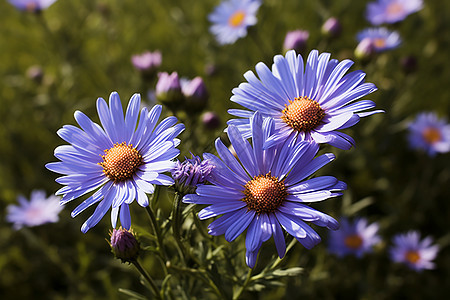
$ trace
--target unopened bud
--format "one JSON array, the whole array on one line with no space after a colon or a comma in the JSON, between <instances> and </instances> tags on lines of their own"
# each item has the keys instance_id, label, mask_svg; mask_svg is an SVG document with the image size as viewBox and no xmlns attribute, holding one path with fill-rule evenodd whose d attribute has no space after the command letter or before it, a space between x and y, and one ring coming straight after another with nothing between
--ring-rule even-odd
<instances>
[{"instance_id":1,"label":"unopened bud","mask_svg":"<svg viewBox=\"0 0 450 300\"><path fill-rule=\"evenodd\" d=\"M121 227L118 229L114 229L110 234L111 236L110 243L113 254L114 253L115 257L122 260L122 263L126 262L131 263L137 259L140 251L140 245L135 236L134 232L124 229Z\"/></svg>"}]
</instances>

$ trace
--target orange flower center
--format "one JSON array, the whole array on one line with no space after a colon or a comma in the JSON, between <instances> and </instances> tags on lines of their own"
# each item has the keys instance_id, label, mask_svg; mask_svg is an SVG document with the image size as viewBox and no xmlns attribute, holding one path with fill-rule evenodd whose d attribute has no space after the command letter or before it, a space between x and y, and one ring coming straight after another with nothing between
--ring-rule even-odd
<instances>
[{"instance_id":1,"label":"orange flower center","mask_svg":"<svg viewBox=\"0 0 450 300\"><path fill-rule=\"evenodd\" d=\"M384 48L386 45L386 40L382 38L375 38L373 41L373 45L377 48Z\"/></svg>"},{"instance_id":2,"label":"orange flower center","mask_svg":"<svg viewBox=\"0 0 450 300\"><path fill-rule=\"evenodd\" d=\"M406 252L405 257L405 259L409 262L413 264L417 263L420 258L420 256L418 252L416 251L411 251L413 250Z\"/></svg>"},{"instance_id":3,"label":"orange flower center","mask_svg":"<svg viewBox=\"0 0 450 300\"><path fill-rule=\"evenodd\" d=\"M398 14L402 12L403 10L403 6L401 4L397 3L394 2L389 5L388 6L386 10L387 13L390 14Z\"/></svg>"},{"instance_id":4,"label":"orange flower center","mask_svg":"<svg viewBox=\"0 0 450 300\"><path fill-rule=\"evenodd\" d=\"M233 27L237 27L241 25L243 22L246 16L244 11L240 10L238 10L231 15L228 20L229 25Z\"/></svg>"},{"instance_id":5,"label":"orange flower center","mask_svg":"<svg viewBox=\"0 0 450 300\"><path fill-rule=\"evenodd\" d=\"M124 141L120 144L115 144L112 148L105 150L105 155L102 155L103 161L104 162L98 163L103 167L103 171L107 177L115 182L120 182L132 178L135 173L139 167L143 164L142 157L136 148L131 145L127 145Z\"/></svg>"},{"instance_id":6,"label":"orange flower center","mask_svg":"<svg viewBox=\"0 0 450 300\"><path fill-rule=\"evenodd\" d=\"M283 202L286 198L287 194L285 186L283 181L279 181L277 177L272 176L270 172L265 175L260 175L256 176L245 185L245 192L246 197L241 200L247 203L248 210L255 210L257 214L266 213L270 213L275 211Z\"/></svg>"},{"instance_id":7,"label":"orange flower center","mask_svg":"<svg viewBox=\"0 0 450 300\"><path fill-rule=\"evenodd\" d=\"M281 118L287 124L294 129L298 131L309 131L313 129L320 124L325 115L325 112L316 101L312 100L307 97L302 97L298 98L295 98L294 101L289 100L290 105L286 105L282 112L283 114Z\"/></svg>"},{"instance_id":8,"label":"orange flower center","mask_svg":"<svg viewBox=\"0 0 450 300\"><path fill-rule=\"evenodd\" d=\"M344 242L347 247L352 249L356 249L360 248L363 242L362 238L358 235L357 234L353 234L346 237Z\"/></svg>"},{"instance_id":9,"label":"orange flower center","mask_svg":"<svg viewBox=\"0 0 450 300\"><path fill-rule=\"evenodd\" d=\"M423 138L426 139L424 140L430 144L432 144L441 140L441 135L440 131L437 128L429 127L422 131Z\"/></svg>"}]
</instances>

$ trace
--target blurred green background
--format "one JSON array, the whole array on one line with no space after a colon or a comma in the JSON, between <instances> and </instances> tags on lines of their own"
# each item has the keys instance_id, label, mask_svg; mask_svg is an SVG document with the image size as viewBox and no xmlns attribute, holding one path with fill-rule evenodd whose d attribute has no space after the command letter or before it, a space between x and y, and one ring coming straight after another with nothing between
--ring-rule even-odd
<instances>
[{"instance_id":1,"label":"blurred green background","mask_svg":"<svg viewBox=\"0 0 450 300\"><path fill-rule=\"evenodd\" d=\"M28 198L32 189L45 189L49 195L61 187L53 181L57 176L43 167L48 162L54 161L53 149L64 142L55 133L64 124L76 124L72 114L79 109L98 122L94 101L99 97L107 98L112 91L117 91L125 104L134 92L140 93L146 105L154 105L149 94L156 82L145 80L131 64L130 57L148 50L161 50L163 59L160 71L177 71L181 77L202 76L211 96L206 110L217 112L222 124L214 130L204 128L199 119L201 113L190 115L180 112L178 116L188 127L180 137L182 141L180 159L191 152L200 156L203 150L212 151L213 140L222 134L229 116L225 110L238 107L230 101L231 89L244 81L243 74L261 60L271 66L274 55L283 53L282 45L286 32L300 28L309 31L308 49L330 52L333 58L355 60L351 70L362 69L367 73L366 81L375 83L380 90L365 98L373 100L387 113L366 118L346 132L356 138L356 148L345 152L327 146L323 151L334 152L338 158L319 173L335 176L348 184L349 189L342 198L331 199L313 206L333 216L365 216L372 222L379 222L384 242L361 260L351 257L339 259L326 252L326 230L317 229L325 241L309 251L297 244L283 263L287 266L305 268L301 275L284 280L282 286L268 287L263 293L251 292L244 296L249 299L444 299L450 292L450 164L449 153L430 158L424 153L408 149L406 125L421 111L434 111L444 118L450 116L450 66L448 62L450 45L450 1L426 0L424 9L389 27L400 32L404 43L397 49L383 53L366 62L356 61L353 52L357 44L355 33L370 26L364 16L367 1L333 0L266 0L259 9L257 25L251 28L248 36L231 45L219 46L209 31L207 16L220 1L183 1L167 0L137 1L103 0L58 1L40 14L19 11L4 0L0 0L0 298L5 299L127 299L116 290L120 287L146 292L133 268L114 260L106 240L110 224L108 216L84 236L79 230L93 209L72 220L69 212L80 202L69 203L60 215L59 223L14 231L5 219L7 205L16 203L17 194ZM418 273L390 262L387 252L392 235L413 229L433 237L441 248L436 261L437 269ZM327 37L319 31L324 21L333 15L342 23L342 34L337 38ZM133 226L148 226L146 217L138 205L132 205ZM401 61L411 56L418 62L415 70L405 71ZM157 278L159 270L150 270ZM196 141L182 138L194 136ZM262 247L262 252L274 249ZM244 244L241 237L236 243Z\"/></svg>"}]
</instances>

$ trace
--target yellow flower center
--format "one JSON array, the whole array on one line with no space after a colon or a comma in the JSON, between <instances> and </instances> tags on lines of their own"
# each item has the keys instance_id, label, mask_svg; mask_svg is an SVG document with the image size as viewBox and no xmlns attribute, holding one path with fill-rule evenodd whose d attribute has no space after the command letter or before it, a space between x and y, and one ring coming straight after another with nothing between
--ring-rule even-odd
<instances>
[{"instance_id":1,"label":"yellow flower center","mask_svg":"<svg viewBox=\"0 0 450 300\"><path fill-rule=\"evenodd\" d=\"M375 38L373 41L373 45L377 48L384 48L386 45L386 40L383 38Z\"/></svg>"},{"instance_id":2,"label":"yellow flower center","mask_svg":"<svg viewBox=\"0 0 450 300\"><path fill-rule=\"evenodd\" d=\"M285 108L282 112L283 114L281 118L288 125L294 129L298 131L309 131L317 127L325 116L325 112L316 101L312 100L307 97L302 97L298 98L295 98L294 101L289 100L290 105L285 105Z\"/></svg>"},{"instance_id":3,"label":"yellow flower center","mask_svg":"<svg viewBox=\"0 0 450 300\"><path fill-rule=\"evenodd\" d=\"M246 16L244 11L240 10L238 10L231 15L228 20L229 25L233 27L237 27L241 25L243 22Z\"/></svg>"},{"instance_id":4,"label":"yellow flower center","mask_svg":"<svg viewBox=\"0 0 450 300\"><path fill-rule=\"evenodd\" d=\"M416 251L407 251L405 255L405 259L409 262L413 264L417 263L419 261L420 257L419 253Z\"/></svg>"},{"instance_id":5,"label":"yellow flower center","mask_svg":"<svg viewBox=\"0 0 450 300\"><path fill-rule=\"evenodd\" d=\"M350 235L345 238L344 242L347 247L352 249L356 249L360 248L363 242L362 238L357 234L352 234L354 235Z\"/></svg>"},{"instance_id":6,"label":"yellow flower center","mask_svg":"<svg viewBox=\"0 0 450 300\"><path fill-rule=\"evenodd\" d=\"M283 202L286 198L287 192L283 181L279 181L277 177L272 176L270 172L268 174L256 176L245 185L245 192L246 197L241 200L247 203L248 210L255 210L257 214L266 213L270 213L275 211Z\"/></svg>"},{"instance_id":7,"label":"yellow flower center","mask_svg":"<svg viewBox=\"0 0 450 300\"><path fill-rule=\"evenodd\" d=\"M402 12L403 12L403 6L400 4L395 2L388 5L386 10L387 14L398 14Z\"/></svg>"},{"instance_id":8,"label":"yellow flower center","mask_svg":"<svg viewBox=\"0 0 450 300\"><path fill-rule=\"evenodd\" d=\"M441 140L441 135L440 131L437 128L429 127L424 130L423 129L422 135L426 142L430 144L433 144Z\"/></svg>"},{"instance_id":9,"label":"yellow flower center","mask_svg":"<svg viewBox=\"0 0 450 300\"><path fill-rule=\"evenodd\" d=\"M103 171L108 178L115 182L120 182L132 178L135 173L139 167L143 164L142 157L136 148L131 145L127 145L124 141L120 144L115 144L112 148L105 150L105 155L102 155L103 160L104 161L98 164L103 167Z\"/></svg>"}]
</instances>

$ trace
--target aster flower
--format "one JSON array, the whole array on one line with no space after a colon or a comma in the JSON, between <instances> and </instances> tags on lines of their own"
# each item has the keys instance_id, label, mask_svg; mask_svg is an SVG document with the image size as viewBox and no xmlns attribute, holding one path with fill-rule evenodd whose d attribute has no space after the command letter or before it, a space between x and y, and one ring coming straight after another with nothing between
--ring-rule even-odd
<instances>
[{"instance_id":1,"label":"aster flower","mask_svg":"<svg viewBox=\"0 0 450 300\"><path fill-rule=\"evenodd\" d=\"M367 220L363 218L359 218L351 222L346 218L341 218L340 221L341 227L337 230L329 233L328 248L330 252L335 254L340 257L347 255L353 255L359 258L363 256L366 253L371 252L374 245L380 242L380 238L377 233L379 229L379 227L377 223L368 224Z\"/></svg>"},{"instance_id":2,"label":"aster flower","mask_svg":"<svg viewBox=\"0 0 450 300\"><path fill-rule=\"evenodd\" d=\"M195 192L196 187L200 184L205 184L211 172L214 167L207 159L202 161L200 157L195 155L191 154L192 158L191 159L185 158L184 162L177 161L176 166L172 171L172 177L175 181L175 188L183 194L191 193Z\"/></svg>"},{"instance_id":3,"label":"aster flower","mask_svg":"<svg viewBox=\"0 0 450 300\"><path fill-rule=\"evenodd\" d=\"M391 50L397 48L401 43L401 39L397 31L391 31L383 27L379 28L369 28L359 32L357 36L358 43L368 38L372 43L375 52L382 52L387 50Z\"/></svg>"},{"instance_id":4,"label":"aster flower","mask_svg":"<svg viewBox=\"0 0 450 300\"><path fill-rule=\"evenodd\" d=\"M81 231L85 233L99 222L111 207L111 227L116 227L117 218L120 212L120 220L123 227L129 229L131 225L129 206L135 199L143 207L148 205L147 195L154 192L153 184L162 185L172 185L174 182L172 178L161 173L172 170L176 164L172 161L180 152L175 148L180 142L175 137L185 129L183 124L176 124L177 120L174 116L168 117L156 125L162 109L159 105L155 106L149 111L144 107L140 113L139 122L137 123L140 105L140 95L136 94L131 97L124 119L122 106L118 93L112 92L109 99L109 108L104 98L97 99L97 111L103 128L89 119L86 115L79 111L75 112L74 116L81 129L71 125L66 125L57 132L60 137L70 144L57 147L54 155L61 161L47 164L47 169L65 175L55 180L64 186L55 193L62 196L61 205L94 191L92 195L82 202L72 213L73 218L92 205L99 203L94 212L82 226Z\"/></svg>"},{"instance_id":5,"label":"aster flower","mask_svg":"<svg viewBox=\"0 0 450 300\"><path fill-rule=\"evenodd\" d=\"M17 9L27 11L34 12L38 12L51 6L57 0L8 0L8 2L17 8Z\"/></svg>"},{"instance_id":6,"label":"aster flower","mask_svg":"<svg viewBox=\"0 0 450 300\"><path fill-rule=\"evenodd\" d=\"M416 271L421 271L425 269L434 269L435 265L432 261L436 258L439 248L437 245L432 245L433 241L431 237L427 237L422 240L420 238L420 233L416 231L410 231L407 233L394 236L393 241L394 245L390 249L390 253L391 259L395 262L406 264L410 268Z\"/></svg>"},{"instance_id":7,"label":"aster flower","mask_svg":"<svg viewBox=\"0 0 450 300\"><path fill-rule=\"evenodd\" d=\"M235 126L231 125L228 129L228 136L237 154L238 160L218 138L215 144L220 158L208 153L204 153L204 158L210 160L214 167L208 180L213 184L197 186L196 194L186 195L182 201L186 203L205 204L210 205L200 211L198 215L201 220L223 215L207 226L211 235L225 235L225 239L230 242L234 240L246 230L246 264L253 269L261 245L273 235L278 255L281 259L285 254L286 248L283 229L297 239L302 245L309 249L321 241L320 237L306 222L336 230L339 225L335 219L310 207L308 204L341 195L340 191L346 189L346 184L329 175L308 179L314 172L334 159L334 155L329 153L313 159L319 148L318 144L305 142L296 143L293 137L289 138L285 144L263 150L263 142L275 128L273 119L268 118L263 121L258 111L250 120L250 129L252 133L252 147Z\"/></svg>"},{"instance_id":8,"label":"aster flower","mask_svg":"<svg viewBox=\"0 0 450 300\"><path fill-rule=\"evenodd\" d=\"M418 114L415 120L409 124L409 141L411 148L420 149L425 150L431 157L439 153L445 153L450 151L450 126L445 119L439 119L435 113L431 112L424 112Z\"/></svg>"},{"instance_id":9,"label":"aster flower","mask_svg":"<svg viewBox=\"0 0 450 300\"><path fill-rule=\"evenodd\" d=\"M357 71L345 74L353 63L350 59L340 62L335 59L330 60L330 53L319 54L317 50L310 51L305 67L301 55L297 56L295 51L291 50L287 52L285 57L279 55L275 56L272 71L262 62L255 65L259 80L252 71L247 71L244 75L248 82L240 84L238 88L234 88L231 100L250 110L232 109L228 110L230 114L242 118L229 120L227 124L236 126L247 138L251 136L249 119L255 111L259 111L264 118L271 117L275 122L275 129L271 136L266 142L265 147L270 147L293 137L303 140L329 144L342 149L350 149L354 142L353 138L337 130L348 128L358 123L360 118L380 112L380 110L365 112L361 112L375 107L375 102L368 100L354 102L377 89L373 83L364 83L365 72Z\"/></svg>"},{"instance_id":10,"label":"aster flower","mask_svg":"<svg viewBox=\"0 0 450 300\"><path fill-rule=\"evenodd\" d=\"M30 197L30 202L20 194L17 199L19 203L19 206L15 205L9 205L7 208L7 214L6 218L8 222L14 223L13 228L17 230L23 227L23 226L30 227L38 226L47 223L56 223L59 219L59 214L63 207L59 203L59 197L53 196L49 196L47 199L45 192L42 190L33 190Z\"/></svg>"},{"instance_id":11,"label":"aster flower","mask_svg":"<svg viewBox=\"0 0 450 300\"><path fill-rule=\"evenodd\" d=\"M217 41L221 44L232 44L238 39L247 36L247 27L257 24L256 14L261 4L260 0L226 0L220 3L208 17L209 21L213 23L210 30L216 37Z\"/></svg>"},{"instance_id":12,"label":"aster flower","mask_svg":"<svg viewBox=\"0 0 450 300\"><path fill-rule=\"evenodd\" d=\"M422 9L423 7L423 0L379 0L375 2L368 3L366 13L366 17L368 21L374 25L379 25L385 23L395 23L404 19L409 15Z\"/></svg>"}]
</instances>

